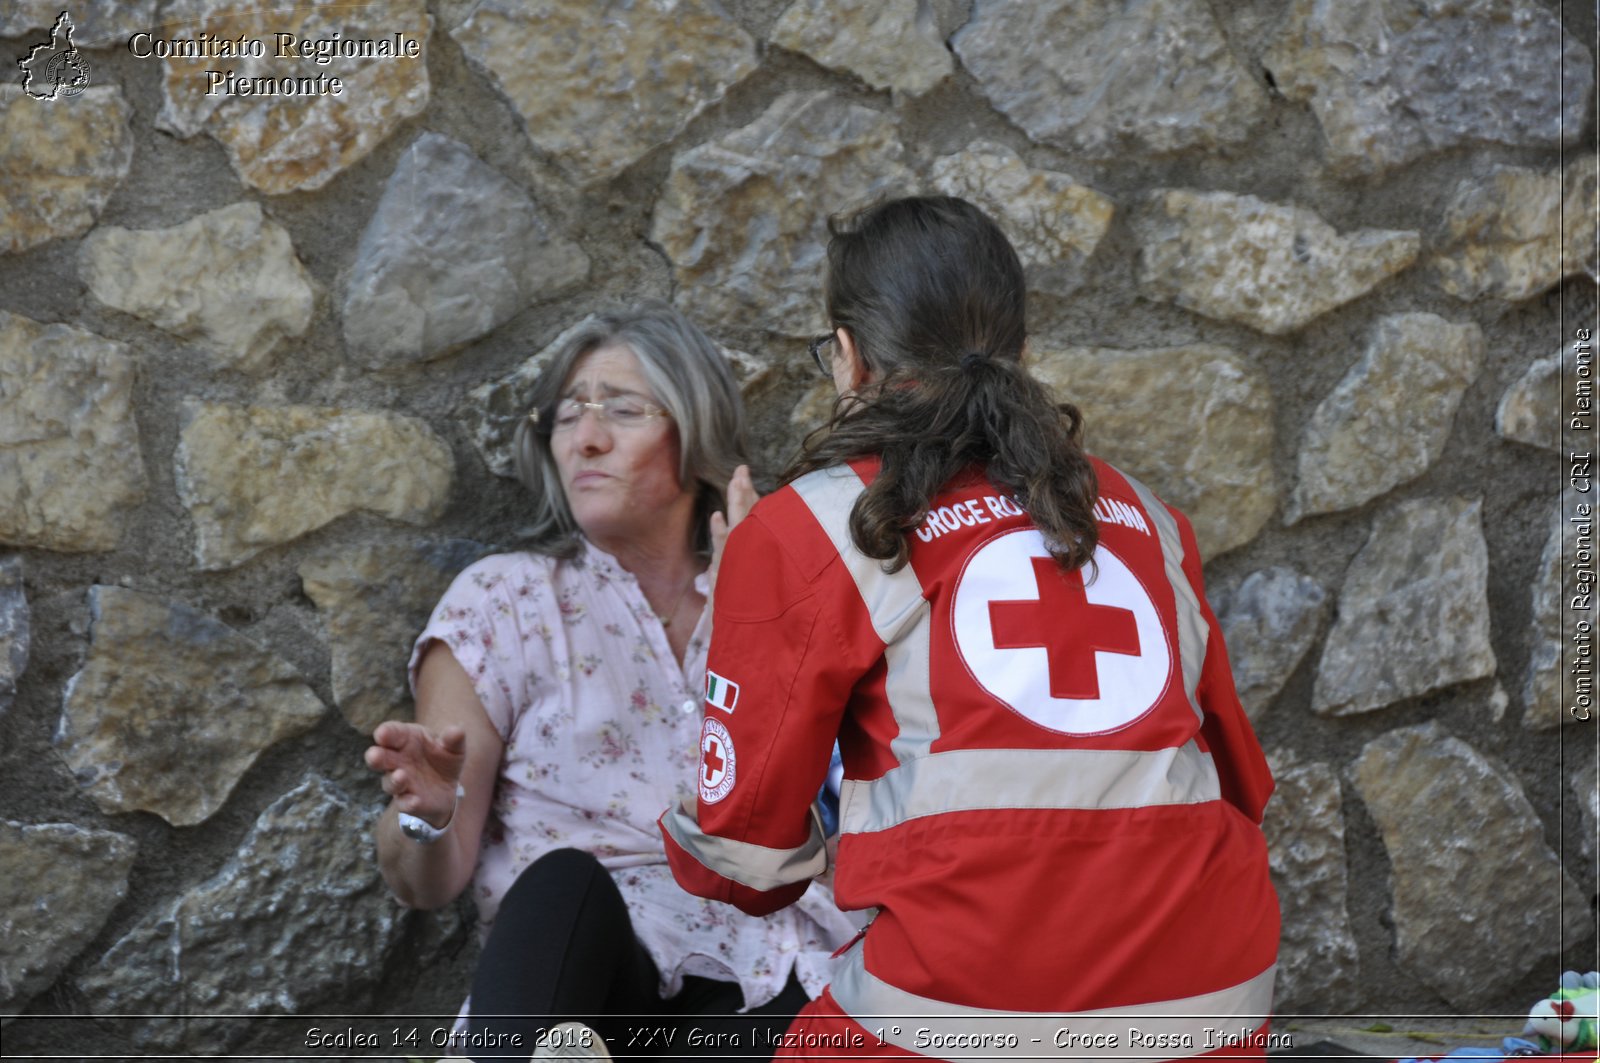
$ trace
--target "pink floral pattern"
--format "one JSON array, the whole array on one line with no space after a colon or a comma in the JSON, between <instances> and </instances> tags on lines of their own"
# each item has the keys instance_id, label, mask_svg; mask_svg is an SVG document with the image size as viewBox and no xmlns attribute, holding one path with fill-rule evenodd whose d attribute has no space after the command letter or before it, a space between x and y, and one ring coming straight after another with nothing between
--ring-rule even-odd
<instances>
[{"instance_id":1,"label":"pink floral pattern","mask_svg":"<svg viewBox=\"0 0 1600 1063\"><path fill-rule=\"evenodd\" d=\"M445 642L471 678L492 724L507 745L473 884L482 933L487 934L504 894L527 864L556 847L589 850L611 871L632 915L634 930L657 963L664 997L678 992L685 974L739 981L748 1007L773 999L793 971L813 997L827 984L829 955L855 933L824 887L814 884L799 904L764 918L750 917L729 906L692 896L679 888L668 869L656 819L674 801L694 801L704 674L709 637L709 612L700 618L679 668L662 628L634 579L613 558L588 544L571 563L525 552L490 556L462 571L440 602L412 652L412 678L423 650L435 639Z\"/></svg>"}]
</instances>

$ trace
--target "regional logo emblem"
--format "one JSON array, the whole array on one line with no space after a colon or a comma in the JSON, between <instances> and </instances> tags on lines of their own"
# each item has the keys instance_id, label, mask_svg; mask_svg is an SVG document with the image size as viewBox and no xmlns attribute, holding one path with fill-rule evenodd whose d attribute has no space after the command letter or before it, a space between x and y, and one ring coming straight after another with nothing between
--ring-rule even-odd
<instances>
[{"instance_id":1,"label":"regional logo emblem","mask_svg":"<svg viewBox=\"0 0 1600 1063\"><path fill-rule=\"evenodd\" d=\"M42 101L79 95L87 88L90 78L90 66L72 40L74 24L67 12L62 11L52 28L50 42L33 46L18 63L24 74L22 86L28 96Z\"/></svg>"}]
</instances>

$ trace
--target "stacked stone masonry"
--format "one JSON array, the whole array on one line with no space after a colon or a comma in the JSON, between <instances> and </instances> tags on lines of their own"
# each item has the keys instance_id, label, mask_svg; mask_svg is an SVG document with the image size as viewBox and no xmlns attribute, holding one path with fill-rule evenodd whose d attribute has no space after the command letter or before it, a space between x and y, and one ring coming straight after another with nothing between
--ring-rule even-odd
<instances>
[{"instance_id":1,"label":"stacked stone masonry","mask_svg":"<svg viewBox=\"0 0 1600 1063\"><path fill-rule=\"evenodd\" d=\"M1594 692L1578 625L1593 623L1593 483L1593 354L1579 330L1596 326L1595 11L1571 0L1026 0L410 0L354 7L331 0L107 0L70 13L85 85L39 100L17 80L0 85L0 867L0 1021L15 1052L305 1054L293 1032L209 1015L455 1012L474 958L463 905L427 916L400 909L377 878L369 830L384 797L359 760L367 731L412 711L405 670L411 640L455 571L516 539L527 521L511 441L551 349L589 313L647 296L675 301L724 346L744 393L763 486L833 407L803 348L825 326L820 291L829 214L903 192L963 195L992 213L1016 243L1030 288L1030 365L1085 416L1087 444L1190 515L1242 699L1280 779L1264 825L1285 920L1279 1012L1523 1012L1529 978L1593 956L1596 727L1570 711ZM60 5L23 0L0 11L0 52L22 59L59 29ZM160 58L131 43L199 34L264 41L261 57ZM400 42L396 55L281 57L277 37ZM70 1045L35 1018L65 1011L136 1012L140 1022L76 1028ZM340 78L340 93L245 93L239 84Z\"/></svg>"}]
</instances>

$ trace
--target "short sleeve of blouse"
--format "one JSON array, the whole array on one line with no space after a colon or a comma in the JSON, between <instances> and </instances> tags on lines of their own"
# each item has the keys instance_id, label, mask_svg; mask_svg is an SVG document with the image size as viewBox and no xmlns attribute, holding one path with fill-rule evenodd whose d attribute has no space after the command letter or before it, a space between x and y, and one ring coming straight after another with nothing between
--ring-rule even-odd
<instances>
[{"instance_id":1,"label":"short sleeve of blouse","mask_svg":"<svg viewBox=\"0 0 1600 1063\"><path fill-rule=\"evenodd\" d=\"M503 741L509 742L518 710L527 696L530 642L542 648L544 640L537 634L538 604L552 600L547 560L523 555L497 555L482 559L461 572L437 604L427 625L415 642L408 667L409 686L415 695L418 669L424 652L434 640L445 643L471 680L486 714Z\"/></svg>"}]
</instances>

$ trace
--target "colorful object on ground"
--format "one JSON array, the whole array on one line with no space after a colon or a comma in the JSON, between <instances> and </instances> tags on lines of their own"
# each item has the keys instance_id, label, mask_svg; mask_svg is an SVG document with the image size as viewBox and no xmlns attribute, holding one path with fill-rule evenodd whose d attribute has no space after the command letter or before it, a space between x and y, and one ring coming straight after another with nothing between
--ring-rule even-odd
<instances>
[{"instance_id":1,"label":"colorful object on ground","mask_svg":"<svg viewBox=\"0 0 1600 1063\"><path fill-rule=\"evenodd\" d=\"M1440 1057L1416 1057L1399 1060L1395 1063L1425 1063L1429 1060L1470 1059L1477 1063L1508 1063L1512 1060L1541 1057L1600 1062L1600 1058L1590 1055L1597 1049L1597 1008L1600 1004L1600 973L1567 971L1561 976L1559 989L1533 1006L1521 1037L1511 1036L1504 1038L1499 1048L1462 1047Z\"/></svg>"},{"instance_id":2,"label":"colorful object on ground","mask_svg":"<svg viewBox=\"0 0 1600 1063\"><path fill-rule=\"evenodd\" d=\"M1597 1012L1600 1008L1600 973L1590 972L1582 975L1570 971L1563 974L1560 988L1531 1008L1524 1033L1535 1035L1545 1052L1590 1050L1597 1048Z\"/></svg>"}]
</instances>

